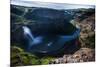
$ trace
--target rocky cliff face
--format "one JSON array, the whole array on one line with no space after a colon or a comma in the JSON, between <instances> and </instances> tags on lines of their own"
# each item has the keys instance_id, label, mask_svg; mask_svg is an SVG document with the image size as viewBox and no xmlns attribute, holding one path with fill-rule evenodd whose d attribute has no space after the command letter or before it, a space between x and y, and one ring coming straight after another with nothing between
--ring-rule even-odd
<instances>
[{"instance_id":1,"label":"rocky cliff face","mask_svg":"<svg viewBox=\"0 0 100 67\"><path fill-rule=\"evenodd\" d=\"M75 53L70 54L69 52L69 54L65 54L58 58L53 59L55 60L50 61L50 64L54 64L65 63L71 63L84 62L88 62L95 61L95 14L94 13L90 16L89 16L83 20L78 19L80 18L76 19L74 20L76 21L73 21L77 23L75 24L79 26L81 30L79 40L79 45L81 46L79 50L74 52Z\"/></svg>"},{"instance_id":2,"label":"rocky cliff face","mask_svg":"<svg viewBox=\"0 0 100 67\"><path fill-rule=\"evenodd\" d=\"M76 30L76 27L71 24L70 21L72 19L70 14L65 13L63 10L59 10L44 8L39 8L29 7L31 8L27 7L19 6L11 5L11 36L12 38L10 39L17 41L21 41L19 40L23 37L21 37L23 33L22 26L24 26L24 25L29 27L31 29L32 33L39 35L48 35L46 34L51 35L69 35ZM67 14L68 16L65 15ZM70 15L70 20L69 18Z\"/></svg>"},{"instance_id":3,"label":"rocky cliff face","mask_svg":"<svg viewBox=\"0 0 100 67\"><path fill-rule=\"evenodd\" d=\"M16 43L20 43L23 39L23 31L22 26L25 25L29 27L32 31L33 32L37 32L41 33L45 32L45 33L49 32L47 33L53 32L51 33L56 34L61 33L59 34L67 33L69 35L74 29L75 31L76 26L80 27L81 31L80 34L79 41L78 45L82 47L77 51L74 51L74 53L65 54L60 57L54 57L53 60L51 60L47 59L45 60L49 62L45 64L51 64L68 63L85 62L91 61L95 61L95 17L94 13L95 15L95 10L93 9L80 9L66 10L56 11L58 10L49 11L49 9L43 9L43 11L41 14L41 8L37 9L33 7L34 8L30 7L30 8L18 6L11 6L11 41L13 46L15 42ZM24 61L26 66L27 65L28 65L30 60L28 60L28 62L24 60L23 59L22 66ZM69 20L72 19L72 17L74 21L71 23L69 23ZM44 10L47 10L48 13L44 12ZM23 58L24 57L20 55L20 57L21 57ZM65 12L63 15L62 12ZM34 63L36 64L39 62ZM42 14L43 16L43 17L41 16ZM47 14L50 13L52 14ZM59 23L62 22L64 23ZM13 63L13 58L12 61ZM65 15L67 16L64 16ZM44 19L45 18L47 19ZM35 20L37 21L34 21ZM25 44L24 45L25 47Z\"/></svg>"},{"instance_id":4,"label":"rocky cliff face","mask_svg":"<svg viewBox=\"0 0 100 67\"><path fill-rule=\"evenodd\" d=\"M81 45L82 47L95 48L95 15L93 13L92 15L85 19L86 20L80 21L79 20L79 23L76 24L79 25L81 29L80 38Z\"/></svg>"}]
</instances>

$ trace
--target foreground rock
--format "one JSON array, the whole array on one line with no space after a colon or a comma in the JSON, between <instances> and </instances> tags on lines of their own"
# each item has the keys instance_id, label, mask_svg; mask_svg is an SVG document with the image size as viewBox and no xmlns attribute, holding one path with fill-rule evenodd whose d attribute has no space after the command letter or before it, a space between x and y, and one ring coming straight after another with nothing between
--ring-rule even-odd
<instances>
[{"instance_id":1,"label":"foreground rock","mask_svg":"<svg viewBox=\"0 0 100 67\"><path fill-rule=\"evenodd\" d=\"M70 55L64 55L63 57L57 58L56 59L51 61L50 64L54 64L65 63L73 63L82 62L86 62L95 61L95 50L94 49L86 48L81 48L81 49L75 52L74 54Z\"/></svg>"}]
</instances>

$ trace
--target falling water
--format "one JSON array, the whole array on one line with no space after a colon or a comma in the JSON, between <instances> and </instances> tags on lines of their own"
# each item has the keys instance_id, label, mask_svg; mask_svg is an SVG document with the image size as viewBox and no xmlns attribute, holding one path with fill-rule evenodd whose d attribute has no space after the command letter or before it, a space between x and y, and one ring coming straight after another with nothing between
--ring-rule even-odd
<instances>
[{"instance_id":1,"label":"falling water","mask_svg":"<svg viewBox=\"0 0 100 67\"><path fill-rule=\"evenodd\" d=\"M30 37L32 41L34 40L34 36L32 35L31 31L27 26L23 26L24 34L25 35L29 35L29 39Z\"/></svg>"},{"instance_id":2,"label":"falling water","mask_svg":"<svg viewBox=\"0 0 100 67\"><path fill-rule=\"evenodd\" d=\"M29 44L28 49L30 49L33 45L37 45L37 44L41 43L42 39L42 37L35 37L33 36L31 30L26 26L21 27L23 28L24 32L24 34L29 41Z\"/></svg>"}]
</instances>

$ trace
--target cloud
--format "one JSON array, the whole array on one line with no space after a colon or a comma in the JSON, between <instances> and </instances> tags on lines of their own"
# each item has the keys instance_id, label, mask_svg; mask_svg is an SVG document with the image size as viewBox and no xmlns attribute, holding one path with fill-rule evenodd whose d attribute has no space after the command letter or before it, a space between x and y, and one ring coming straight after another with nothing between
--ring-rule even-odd
<instances>
[{"instance_id":1,"label":"cloud","mask_svg":"<svg viewBox=\"0 0 100 67\"><path fill-rule=\"evenodd\" d=\"M15 0L11 0L11 4L24 6L31 7L43 7L47 8L60 9L71 9L75 8L73 9L82 8L94 8L96 6L92 5L84 5L80 4L82 5L77 4L71 5L73 4L60 3L55 3L45 2L47 3L43 2L31 1Z\"/></svg>"}]
</instances>

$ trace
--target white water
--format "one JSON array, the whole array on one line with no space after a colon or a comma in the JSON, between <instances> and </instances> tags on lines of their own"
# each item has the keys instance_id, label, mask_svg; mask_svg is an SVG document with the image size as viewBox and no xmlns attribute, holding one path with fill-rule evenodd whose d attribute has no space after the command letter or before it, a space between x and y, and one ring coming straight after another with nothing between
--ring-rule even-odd
<instances>
[{"instance_id":1,"label":"white water","mask_svg":"<svg viewBox=\"0 0 100 67\"><path fill-rule=\"evenodd\" d=\"M28 49L29 49L34 45L36 45L42 42L42 37L34 37L34 35L32 35L32 33L30 29L26 26L24 26L22 27L24 31L24 35L26 36L29 41L29 45Z\"/></svg>"},{"instance_id":2,"label":"white water","mask_svg":"<svg viewBox=\"0 0 100 67\"><path fill-rule=\"evenodd\" d=\"M24 34L25 35L30 35L28 36L32 39L30 40L34 40L34 37L31 32L29 28L25 26L23 26Z\"/></svg>"}]
</instances>

